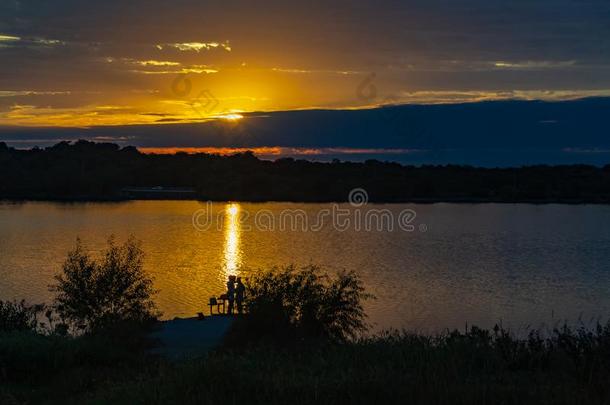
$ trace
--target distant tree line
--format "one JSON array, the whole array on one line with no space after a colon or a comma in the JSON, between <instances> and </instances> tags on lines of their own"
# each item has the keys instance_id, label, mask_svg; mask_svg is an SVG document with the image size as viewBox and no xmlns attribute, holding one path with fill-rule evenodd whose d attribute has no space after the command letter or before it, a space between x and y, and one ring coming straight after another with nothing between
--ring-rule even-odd
<instances>
[{"instance_id":1,"label":"distant tree line","mask_svg":"<svg viewBox=\"0 0 610 405\"><path fill-rule=\"evenodd\" d=\"M0 142L0 199L122 199L121 190L126 187L187 187L195 189L197 198L208 200L281 201L345 201L353 188L365 188L372 202L429 201L492 201L515 202L523 201L542 202L558 201L571 202L610 202L610 164L603 167L583 165L549 166L543 165L518 168L481 168L454 165L436 166L407 166L396 163L368 160L362 163L335 161L326 163L282 158L274 161L260 160L251 151L229 156L178 153L174 155L159 155L143 154L131 146L121 148L116 144L92 142L81 140L74 143L62 142L44 149L16 150Z\"/></svg>"}]
</instances>

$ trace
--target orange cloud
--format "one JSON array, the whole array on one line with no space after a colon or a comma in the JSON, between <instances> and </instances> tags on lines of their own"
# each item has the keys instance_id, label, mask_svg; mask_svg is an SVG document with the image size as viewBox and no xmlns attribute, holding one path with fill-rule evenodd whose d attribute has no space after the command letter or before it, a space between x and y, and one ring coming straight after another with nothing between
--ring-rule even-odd
<instances>
[{"instance_id":1,"label":"orange cloud","mask_svg":"<svg viewBox=\"0 0 610 405\"><path fill-rule=\"evenodd\" d=\"M202 153L226 156L250 151L259 156L305 156L328 155L339 155L344 154L348 155L363 154L400 154L415 153L419 150L410 149L356 148L314 148L292 147L284 147L274 146L272 147L255 147L251 148L237 147L141 147L137 148L143 153L148 154L167 154L186 153L191 154Z\"/></svg>"},{"instance_id":2,"label":"orange cloud","mask_svg":"<svg viewBox=\"0 0 610 405\"><path fill-rule=\"evenodd\" d=\"M268 147L246 148L216 147L162 147L158 148L152 147L141 147L137 149L146 154L168 154L185 153L192 154L201 153L221 155L229 155L251 151L258 155L282 155L282 148L278 147Z\"/></svg>"}]
</instances>

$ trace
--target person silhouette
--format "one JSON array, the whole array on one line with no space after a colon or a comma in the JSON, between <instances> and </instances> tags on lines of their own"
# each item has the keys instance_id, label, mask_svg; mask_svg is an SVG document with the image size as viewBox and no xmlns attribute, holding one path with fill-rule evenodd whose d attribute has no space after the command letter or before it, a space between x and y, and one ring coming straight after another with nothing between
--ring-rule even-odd
<instances>
[{"instance_id":1,"label":"person silhouette","mask_svg":"<svg viewBox=\"0 0 610 405\"><path fill-rule=\"evenodd\" d=\"M227 313L232 315L233 313L234 304L235 296L235 275L230 275L227 284L227 296L228 304Z\"/></svg>"},{"instance_id":2,"label":"person silhouette","mask_svg":"<svg viewBox=\"0 0 610 405\"><path fill-rule=\"evenodd\" d=\"M245 287L241 280L241 277L237 277L236 282L236 299L238 315L243 313L243 304L245 292Z\"/></svg>"}]
</instances>

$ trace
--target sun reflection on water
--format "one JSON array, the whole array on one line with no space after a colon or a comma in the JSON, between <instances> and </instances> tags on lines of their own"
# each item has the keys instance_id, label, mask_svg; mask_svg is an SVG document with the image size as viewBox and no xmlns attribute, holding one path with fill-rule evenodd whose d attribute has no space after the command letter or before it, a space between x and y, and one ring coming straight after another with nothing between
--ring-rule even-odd
<instances>
[{"instance_id":1,"label":"sun reflection on water","mask_svg":"<svg viewBox=\"0 0 610 405\"><path fill-rule=\"evenodd\" d=\"M226 276L233 275L237 275L241 262L240 237L241 230L240 219L240 205L235 203L226 204L225 211L224 234L225 234L224 251L224 261L223 266Z\"/></svg>"}]
</instances>

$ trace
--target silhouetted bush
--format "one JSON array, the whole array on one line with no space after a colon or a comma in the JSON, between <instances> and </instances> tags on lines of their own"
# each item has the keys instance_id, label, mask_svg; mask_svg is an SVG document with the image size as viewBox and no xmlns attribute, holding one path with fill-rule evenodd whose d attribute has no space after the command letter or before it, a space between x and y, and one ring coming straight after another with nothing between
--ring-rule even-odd
<instances>
[{"instance_id":1,"label":"silhouetted bush","mask_svg":"<svg viewBox=\"0 0 610 405\"><path fill-rule=\"evenodd\" d=\"M283 343L298 339L314 338L335 341L345 341L357 337L359 333L366 330L365 315L361 301L373 297L364 291L363 283L355 272L341 272L332 277L325 273L315 266L310 266L299 269L291 266L281 269L277 268L256 275L246 281L246 306L247 316L239 322L232 334L238 341L240 335L248 340L266 339L277 340Z\"/></svg>"},{"instance_id":2,"label":"silhouetted bush","mask_svg":"<svg viewBox=\"0 0 610 405\"><path fill-rule=\"evenodd\" d=\"M54 306L61 319L67 322L78 331L94 332L114 327L127 322L141 323L156 319L159 315L152 297L155 292L152 285L152 281L143 270L143 252L139 243L134 238L130 238L121 246L117 246L111 236L108 241L108 246L99 260L94 260L85 251L79 239L75 249L69 252L61 273L56 276L57 284L50 288L57 293Z\"/></svg>"},{"instance_id":3,"label":"silhouetted bush","mask_svg":"<svg viewBox=\"0 0 610 405\"><path fill-rule=\"evenodd\" d=\"M44 311L45 307L43 304L29 305L23 300L19 302L15 301L0 301L0 332L21 331L27 331L25 330L35 331L38 326L38 315Z\"/></svg>"}]
</instances>

